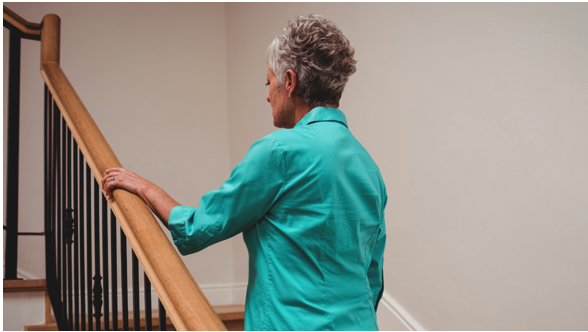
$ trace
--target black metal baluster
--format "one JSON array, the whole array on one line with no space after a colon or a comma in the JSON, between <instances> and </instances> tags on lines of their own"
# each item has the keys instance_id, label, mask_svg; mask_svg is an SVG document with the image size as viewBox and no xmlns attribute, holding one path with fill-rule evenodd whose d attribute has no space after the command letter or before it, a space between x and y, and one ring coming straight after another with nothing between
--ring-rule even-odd
<instances>
[{"instance_id":1,"label":"black metal baluster","mask_svg":"<svg viewBox=\"0 0 588 332\"><path fill-rule=\"evenodd\" d=\"M121 228L120 234L121 240L120 239L121 255L121 281L122 295L122 313L123 331L129 331L128 308L128 287L127 264L127 241L126 236Z\"/></svg>"},{"instance_id":2,"label":"black metal baluster","mask_svg":"<svg viewBox=\"0 0 588 332\"><path fill-rule=\"evenodd\" d=\"M117 243L116 240L117 236L116 235L117 225L116 218L114 214L111 209L111 216L110 214L111 224L111 237L110 239L111 243L112 277L111 275L112 287L112 330L117 332L118 328L118 313L117 274L117 251L116 247Z\"/></svg>"},{"instance_id":3,"label":"black metal baluster","mask_svg":"<svg viewBox=\"0 0 588 332\"><path fill-rule=\"evenodd\" d=\"M145 317L145 330L147 331L151 331L153 330L152 325L152 319L151 296L151 284L149 279L146 273L144 273L144 295Z\"/></svg>"},{"instance_id":4,"label":"black metal baluster","mask_svg":"<svg viewBox=\"0 0 588 332\"><path fill-rule=\"evenodd\" d=\"M79 331L80 327L79 294L79 244L79 235L78 228L79 222L78 177L78 156L79 150L77 144L74 139L73 144L73 162L72 166L73 170L73 188L74 230L74 267L73 265L74 273L74 312L75 322L74 329Z\"/></svg>"},{"instance_id":5,"label":"black metal baluster","mask_svg":"<svg viewBox=\"0 0 588 332\"><path fill-rule=\"evenodd\" d=\"M20 117L20 89L21 55L21 32L16 28L12 26L8 28L10 32L9 39L9 61L8 76L9 78L8 95L7 140L7 151L6 188L5 195L6 203L5 207L6 211L6 225L5 270L5 279L17 279L18 220L19 166L19 139Z\"/></svg>"},{"instance_id":6,"label":"black metal baluster","mask_svg":"<svg viewBox=\"0 0 588 332\"><path fill-rule=\"evenodd\" d=\"M67 188L67 205L66 209L67 213L67 217L66 222L67 226L66 231L67 234L66 243L68 251L67 257L68 261L67 272L68 306L69 326L70 330L74 330L74 320L75 320L73 304L73 274L72 247L73 241L72 237L74 233L74 224L72 204L72 154L71 131L66 124L67 168L67 180L66 184Z\"/></svg>"},{"instance_id":7,"label":"black metal baluster","mask_svg":"<svg viewBox=\"0 0 588 332\"><path fill-rule=\"evenodd\" d=\"M98 183L92 181L93 186L94 190L94 233L95 237L94 241L95 245L94 251L95 257L95 268L93 294L94 298L93 302L94 308L94 313L96 328L97 331L101 330L100 318L102 315L102 291L100 271L100 234L99 230L100 220L99 212L100 214L99 203L100 201Z\"/></svg>"},{"instance_id":8,"label":"black metal baluster","mask_svg":"<svg viewBox=\"0 0 588 332\"><path fill-rule=\"evenodd\" d=\"M88 164L86 162L85 166L86 186L86 206L87 232L86 236L87 242L87 281L88 321L88 330L93 330L93 318L92 285L92 213L92 193L91 189L92 179L91 171Z\"/></svg>"},{"instance_id":9,"label":"black metal baluster","mask_svg":"<svg viewBox=\"0 0 588 332\"><path fill-rule=\"evenodd\" d=\"M50 206L48 199L50 197L49 186L48 182L50 177L49 170L49 144L50 144L49 137L50 135L48 125L49 127L49 123L48 94L48 90L46 84L44 86L44 228L46 236L50 236L50 229L49 218L50 214L49 210ZM47 247L50 241L46 240L46 246L45 250L46 254L50 252ZM51 261L47 255L46 260L46 265L50 264ZM50 271L50 267L46 266L46 271ZM46 279L46 284L50 281Z\"/></svg>"},{"instance_id":10,"label":"black metal baluster","mask_svg":"<svg viewBox=\"0 0 588 332\"><path fill-rule=\"evenodd\" d=\"M161 302L162 301L158 300L159 312L159 330L162 331L166 331L167 326L166 317L166 312L165 308Z\"/></svg>"},{"instance_id":11,"label":"black metal baluster","mask_svg":"<svg viewBox=\"0 0 588 332\"><path fill-rule=\"evenodd\" d=\"M63 241L59 244L62 248L62 301L64 320L66 322L69 330L69 318L67 304L68 304L67 291L67 263L66 228L65 220L67 216L66 214L67 202L67 167L66 126L65 119L61 115L61 130L62 134L61 139L61 155L62 159L61 172L61 194L62 204L59 208L63 211L63 218L58 221L62 223L63 237Z\"/></svg>"},{"instance_id":12,"label":"black metal baluster","mask_svg":"<svg viewBox=\"0 0 588 332\"><path fill-rule=\"evenodd\" d=\"M55 163L54 128L54 117L52 109L52 98L45 84L45 99L46 129L45 144L46 148L45 183L46 181L45 202L45 246L46 268L46 280L47 290L56 319L60 317L61 313L57 299L56 275L55 226L55 208L54 204L55 200ZM59 318L56 322L59 328L64 328Z\"/></svg>"},{"instance_id":13,"label":"black metal baluster","mask_svg":"<svg viewBox=\"0 0 588 332\"><path fill-rule=\"evenodd\" d=\"M133 249L132 251L132 272L133 294L133 316L134 330L139 332L140 328L140 313L139 290L139 266L138 259Z\"/></svg>"},{"instance_id":14,"label":"black metal baluster","mask_svg":"<svg viewBox=\"0 0 588 332\"><path fill-rule=\"evenodd\" d=\"M61 271L61 250L62 246L61 237L61 174L61 140L60 136L61 130L61 118L59 110L55 102L51 100L53 112L53 166L52 175L53 187L51 196L52 198L52 223L54 231L53 238L54 243L53 250L53 257L56 261L55 271L54 275L55 281L53 285L56 289L55 291L56 305L54 309L56 321L61 328L66 328L62 302Z\"/></svg>"},{"instance_id":15,"label":"black metal baluster","mask_svg":"<svg viewBox=\"0 0 588 332\"><path fill-rule=\"evenodd\" d=\"M60 301L62 301L62 289L61 285L62 281L61 272L62 272L61 265L61 252L62 246L61 237L62 233L61 226L61 213L62 209L61 202L61 138L60 134L61 132L61 118L55 103L53 101L55 128L54 136L55 138L54 142L55 152L55 166L54 171L55 181L54 204L53 204L55 211L55 229L56 241L55 245L56 249L56 258L57 262L56 271L56 285L58 289L57 293L59 294ZM63 310L61 310L61 315L58 319L62 322L65 322Z\"/></svg>"},{"instance_id":16,"label":"black metal baluster","mask_svg":"<svg viewBox=\"0 0 588 332\"><path fill-rule=\"evenodd\" d=\"M50 113L48 103L49 96L46 84L44 87L44 220L45 242L46 266L46 284L48 288L52 283L51 273L52 269L51 265L52 263L50 246L52 244L50 239L52 234L51 230L50 217L50 162L51 164L50 155L50 137L51 135L49 126L50 120L49 121Z\"/></svg>"},{"instance_id":17,"label":"black metal baluster","mask_svg":"<svg viewBox=\"0 0 588 332\"><path fill-rule=\"evenodd\" d=\"M55 150L54 142L55 130L54 117L52 105L52 97L47 87L47 105L49 117L49 122L48 127L50 132L48 136L49 156L50 162L49 160L48 181L49 185L48 194L48 201L50 206L49 210L51 221L50 228L54 237L55 233L54 203L55 193ZM56 263L56 258L52 257L52 262ZM53 251L55 251L54 244L52 243ZM52 242L55 242L55 238L52 238ZM55 270L55 266L53 266L53 270ZM54 278L57 276L53 276Z\"/></svg>"},{"instance_id":18,"label":"black metal baluster","mask_svg":"<svg viewBox=\"0 0 588 332\"><path fill-rule=\"evenodd\" d=\"M80 261L80 283L79 288L80 292L81 330L86 332L86 313L85 290L86 273L85 256L85 240L84 236L85 234L84 201L84 160L82 152L78 148L79 195L79 211L78 215L79 235L79 243L80 251L79 255Z\"/></svg>"},{"instance_id":19,"label":"black metal baluster","mask_svg":"<svg viewBox=\"0 0 588 332\"><path fill-rule=\"evenodd\" d=\"M50 175L49 171L50 167L49 153L50 135L50 130L48 127L49 123L48 94L47 86L45 84L44 89L44 229L46 238L45 241L46 265L46 284L48 287L51 282L50 277L51 266L50 251L49 249L51 244L50 240L51 232L49 218L50 220L50 203L48 200L50 196L50 186L49 181Z\"/></svg>"},{"instance_id":20,"label":"black metal baluster","mask_svg":"<svg viewBox=\"0 0 588 332\"><path fill-rule=\"evenodd\" d=\"M108 259L109 261L108 252L108 219L108 209L107 200L100 190L100 195L102 199L102 218L103 232L102 236L103 244L103 274L104 302L104 330L110 330L109 293L110 289L109 284L109 268Z\"/></svg>"}]
</instances>

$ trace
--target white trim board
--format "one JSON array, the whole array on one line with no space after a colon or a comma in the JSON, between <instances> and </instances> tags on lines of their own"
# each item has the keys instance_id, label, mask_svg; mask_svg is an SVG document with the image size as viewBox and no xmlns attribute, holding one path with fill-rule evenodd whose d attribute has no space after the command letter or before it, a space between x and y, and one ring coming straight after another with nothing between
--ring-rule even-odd
<instances>
[{"instance_id":1,"label":"white trim board","mask_svg":"<svg viewBox=\"0 0 588 332\"><path fill-rule=\"evenodd\" d=\"M232 284L205 285L199 286L208 300L212 305L244 304L246 296L247 283L238 283Z\"/></svg>"},{"instance_id":2,"label":"white trim board","mask_svg":"<svg viewBox=\"0 0 588 332\"><path fill-rule=\"evenodd\" d=\"M201 285L200 287L210 304L214 306L219 305L245 304L246 291L247 287L246 283L230 283L226 284ZM152 308L156 308L158 296L153 286L151 289L151 298ZM141 300L140 307L143 311L144 288L140 288L139 292ZM118 296L118 300L121 301L121 289L117 289ZM129 299L132 299L132 289L129 292Z\"/></svg>"},{"instance_id":3,"label":"white trim board","mask_svg":"<svg viewBox=\"0 0 588 332\"><path fill-rule=\"evenodd\" d=\"M386 292L384 292L378 308L378 323L380 330L396 330L419 331L424 331L421 325L397 302Z\"/></svg>"},{"instance_id":4,"label":"white trim board","mask_svg":"<svg viewBox=\"0 0 588 332\"><path fill-rule=\"evenodd\" d=\"M204 285L200 287L210 304L214 306L219 305L244 304L245 302L247 283L236 283L234 284L230 283L228 284L222 284ZM151 291L151 304L152 308L157 308L157 304L158 294L152 286ZM144 310L144 288L139 288L140 304L140 309ZM119 303L122 298L122 291L120 288L117 290L118 298ZM132 289L129 292L129 302L132 298ZM120 302L119 307L120 309L121 303Z\"/></svg>"}]
</instances>

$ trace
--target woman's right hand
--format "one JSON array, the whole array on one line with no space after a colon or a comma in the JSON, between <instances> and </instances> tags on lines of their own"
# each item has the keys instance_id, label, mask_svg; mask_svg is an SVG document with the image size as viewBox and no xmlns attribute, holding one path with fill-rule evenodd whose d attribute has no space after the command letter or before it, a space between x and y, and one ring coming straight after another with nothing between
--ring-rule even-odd
<instances>
[{"instance_id":1,"label":"woman's right hand","mask_svg":"<svg viewBox=\"0 0 588 332\"><path fill-rule=\"evenodd\" d=\"M102 180L102 187L107 197L112 197L112 191L116 189L123 189L135 194L142 196L142 191L151 183L147 180L139 176L135 173L127 170L123 168L112 168L106 170L106 174Z\"/></svg>"},{"instance_id":2,"label":"woman's right hand","mask_svg":"<svg viewBox=\"0 0 588 332\"><path fill-rule=\"evenodd\" d=\"M102 187L107 197L112 197L112 191L116 189L124 189L139 196L157 216L166 228L171 210L176 206L181 205L172 198L162 189L151 182L123 168L112 168L106 170L106 174L102 181Z\"/></svg>"}]
</instances>

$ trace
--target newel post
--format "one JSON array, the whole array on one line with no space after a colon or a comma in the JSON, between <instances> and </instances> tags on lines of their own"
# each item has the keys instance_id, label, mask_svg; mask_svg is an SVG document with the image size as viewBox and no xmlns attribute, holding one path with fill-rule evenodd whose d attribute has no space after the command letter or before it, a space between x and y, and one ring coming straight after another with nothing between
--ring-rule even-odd
<instances>
[{"instance_id":1,"label":"newel post","mask_svg":"<svg viewBox=\"0 0 588 332\"><path fill-rule=\"evenodd\" d=\"M52 14L45 15L41 24L41 67L43 63L52 62L59 64L60 62L60 20L59 16Z\"/></svg>"}]
</instances>

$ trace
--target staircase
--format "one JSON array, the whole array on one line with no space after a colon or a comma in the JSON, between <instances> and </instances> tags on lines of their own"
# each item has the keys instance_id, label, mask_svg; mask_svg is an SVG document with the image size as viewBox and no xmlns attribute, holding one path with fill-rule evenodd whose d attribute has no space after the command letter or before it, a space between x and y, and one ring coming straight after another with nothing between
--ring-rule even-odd
<instances>
[{"instance_id":1,"label":"staircase","mask_svg":"<svg viewBox=\"0 0 588 332\"><path fill-rule=\"evenodd\" d=\"M35 292L40 291L45 292L45 323L37 325L24 325L24 331L57 331L59 330L51 311L51 305L47 293L46 283L45 279L34 279L32 280L4 280L3 288L5 293L12 292ZM214 310L224 324L227 330L232 331L244 331L244 305L222 305L220 306L213 306ZM151 315L152 323L153 330L161 330L159 327L159 310L153 310ZM166 317L166 330L171 331L176 330L170 318ZM144 331L146 326L145 317L145 312L141 311L140 329ZM122 313L119 311L118 324L119 328L123 326L122 317ZM129 315L129 326L134 326L132 311ZM102 319L102 326L104 326L104 322Z\"/></svg>"},{"instance_id":2,"label":"staircase","mask_svg":"<svg viewBox=\"0 0 588 332\"><path fill-rule=\"evenodd\" d=\"M139 321L147 331L158 325L169 325L180 330L218 330L243 328L243 307L235 306L212 307L209 302L147 206L138 196L119 189L107 198L99 187L108 168L123 167L60 66L61 20L56 14L46 14L40 23L29 22L4 6L4 27L9 30L9 93L8 110L9 145L7 197L18 198L18 168L20 100L20 55L22 39L40 41L40 69L45 85L44 95L36 96L44 101L44 110L38 114L44 117L43 142L44 184L44 232L34 234L18 232L18 200L6 201L6 246L14 251L6 261L4 288L6 292L45 291L45 324L26 327L32 330L49 330L57 328L64 330L119 328L117 315L122 316L123 329L139 328ZM16 280L18 235L42 235L45 239L45 262L46 278L42 280ZM153 311L150 306L155 302L160 310ZM152 286L157 297L152 300Z\"/></svg>"}]
</instances>

